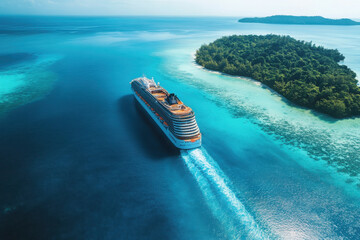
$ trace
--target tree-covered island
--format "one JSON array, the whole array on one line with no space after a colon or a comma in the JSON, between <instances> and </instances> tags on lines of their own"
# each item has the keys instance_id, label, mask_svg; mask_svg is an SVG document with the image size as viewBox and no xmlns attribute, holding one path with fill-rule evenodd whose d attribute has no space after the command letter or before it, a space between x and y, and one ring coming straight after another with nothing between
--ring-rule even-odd
<instances>
[{"instance_id":1,"label":"tree-covered island","mask_svg":"<svg viewBox=\"0 0 360 240\"><path fill-rule=\"evenodd\" d=\"M310 108L337 118L344 118L360 115L360 89L357 84L356 75L353 71L346 66L338 63L346 58L337 50L327 49L321 46L316 46L310 42L299 41L289 36L267 35L263 36L251 35L234 35L227 37L223 37L209 44L201 46L196 53L196 62L207 69L218 71L232 75L250 77L263 83L270 87L291 101L301 106Z\"/></svg>"},{"instance_id":2,"label":"tree-covered island","mask_svg":"<svg viewBox=\"0 0 360 240\"><path fill-rule=\"evenodd\" d=\"M357 22L350 19L345 18L339 19L332 19L326 18L319 16L301 16L281 15L273 15L275 16L263 17L243 18L239 20L238 21L238 22L247 23L254 23L277 24L286 24L307 25L360 25L360 22Z\"/></svg>"}]
</instances>

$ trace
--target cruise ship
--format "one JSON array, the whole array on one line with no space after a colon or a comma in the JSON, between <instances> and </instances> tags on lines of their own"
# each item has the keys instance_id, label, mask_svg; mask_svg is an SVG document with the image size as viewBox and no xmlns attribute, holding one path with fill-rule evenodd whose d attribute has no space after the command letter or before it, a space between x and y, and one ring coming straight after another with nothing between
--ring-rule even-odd
<instances>
[{"instance_id":1,"label":"cruise ship","mask_svg":"<svg viewBox=\"0 0 360 240\"><path fill-rule=\"evenodd\" d=\"M141 77L135 79L130 82L132 90L136 99L151 117L172 143L179 149L193 149L201 146L201 134L195 118L195 115L192 109L184 104L175 94L169 93L152 79L149 79L145 77Z\"/></svg>"}]
</instances>

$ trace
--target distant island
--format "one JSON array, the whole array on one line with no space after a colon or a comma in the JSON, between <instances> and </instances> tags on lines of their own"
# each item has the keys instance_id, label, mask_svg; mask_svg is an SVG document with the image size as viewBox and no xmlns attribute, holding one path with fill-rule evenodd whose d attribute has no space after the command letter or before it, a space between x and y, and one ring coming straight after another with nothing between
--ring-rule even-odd
<instances>
[{"instance_id":1,"label":"distant island","mask_svg":"<svg viewBox=\"0 0 360 240\"><path fill-rule=\"evenodd\" d=\"M273 16L265 17L243 18L237 21L244 23L255 23L278 24L288 24L309 25L360 25L360 22L357 22L350 19L345 18L339 19L330 19L319 16L301 16L281 15L275 15Z\"/></svg>"},{"instance_id":2,"label":"distant island","mask_svg":"<svg viewBox=\"0 0 360 240\"><path fill-rule=\"evenodd\" d=\"M323 113L330 115L336 118L344 118L360 115L360 89L357 85L356 74L346 66L338 63L346 58L337 50L327 49L320 46L316 46L310 42L299 41L289 36L267 35L260 36L254 35L234 35L227 37L223 37L209 44L201 46L196 53L196 62L200 65L208 69L218 71L232 75L250 77L262 82L282 95L289 100L301 106L316 110Z\"/></svg>"}]
</instances>

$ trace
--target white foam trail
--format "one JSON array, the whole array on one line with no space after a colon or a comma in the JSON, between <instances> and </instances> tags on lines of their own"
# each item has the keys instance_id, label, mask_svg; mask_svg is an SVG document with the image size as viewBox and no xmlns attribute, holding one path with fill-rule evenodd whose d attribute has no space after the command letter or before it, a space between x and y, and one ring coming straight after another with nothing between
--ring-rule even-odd
<instances>
[{"instance_id":1,"label":"white foam trail","mask_svg":"<svg viewBox=\"0 0 360 240\"><path fill-rule=\"evenodd\" d=\"M200 149L191 150L182 152L182 156L191 173L193 174L198 183L205 198L208 203L208 205L215 216L224 224L231 224L225 226L233 237L238 236L242 238L255 239L267 239L259 228L251 214L246 209L244 205L239 200L229 186L230 182L218 165L204 149L200 147ZM212 205L214 194L210 192L211 186L215 189L217 194L221 197L220 201L224 203L223 205L220 204ZM229 220L230 218L234 219L234 227ZM228 212L231 216L226 216Z\"/></svg>"},{"instance_id":2,"label":"white foam trail","mask_svg":"<svg viewBox=\"0 0 360 240\"><path fill-rule=\"evenodd\" d=\"M225 232L229 235L228 237L232 239L238 239L237 234L238 235L236 231L234 231L236 228L233 222L227 217L225 212L221 208L219 201L214 193L208 180L200 170L194 163L194 161L185 151L181 154L189 170L193 175L197 182L204 196L205 201L212 213L217 220L225 225L227 231Z\"/></svg>"}]
</instances>

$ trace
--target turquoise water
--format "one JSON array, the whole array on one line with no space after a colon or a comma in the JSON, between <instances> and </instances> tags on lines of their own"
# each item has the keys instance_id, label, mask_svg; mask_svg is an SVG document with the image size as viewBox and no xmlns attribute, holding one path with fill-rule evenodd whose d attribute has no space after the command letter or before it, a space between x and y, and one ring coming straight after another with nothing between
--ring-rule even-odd
<instances>
[{"instance_id":1,"label":"turquoise water","mask_svg":"<svg viewBox=\"0 0 360 240\"><path fill-rule=\"evenodd\" d=\"M345 63L360 75L360 26L301 26L241 24L232 18L162 18L2 17L0 23L0 44L7 47L0 49L0 110L6 113L0 120L0 238L73 239L337 239L357 239L360 234L359 208L360 192L360 119L337 120L293 105L269 89L254 80L222 75L199 68L193 61L194 52L201 44L210 42L223 35L238 34L285 34L331 48L337 48L346 56ZM203 145L200 149L180 152L173 148L157 130L138 105L131 94L129 80L144 74L152 77L194 109L203 137Z\"/></svg>"},{"instance_id":2,"label":"turquoise water","mask_svg":"<svg viewBox=\"0 0 360 240\"><path fill-rule=\"evenodd\" d=\"M16 75L8 75L2 76L1 80L0 78L1 83L0 88L0 94L1 98L4 98L4 95L17 91L17 88L23 84L23 78L24 76L20 74Z\"/></svg>"},{"instance_id":3,"label":"turquoise water","mask_svg":"<svg viewBox=\"0 0 360 240\"><path fill-rule=\"evenodd\" d=\"M59 57L57 56L49 56L45 55L30 59L21 54L20 55L15 53L16 54L6 54L1 57L1 60L5 60L2 65L0 61L0 114L3 114L14 108L41 98L50 91L55 80L55 76L47 68L57 61ZM6 59L16 60L16 65L14 62L9 64Z\"/></svg>"}]
</instances>

